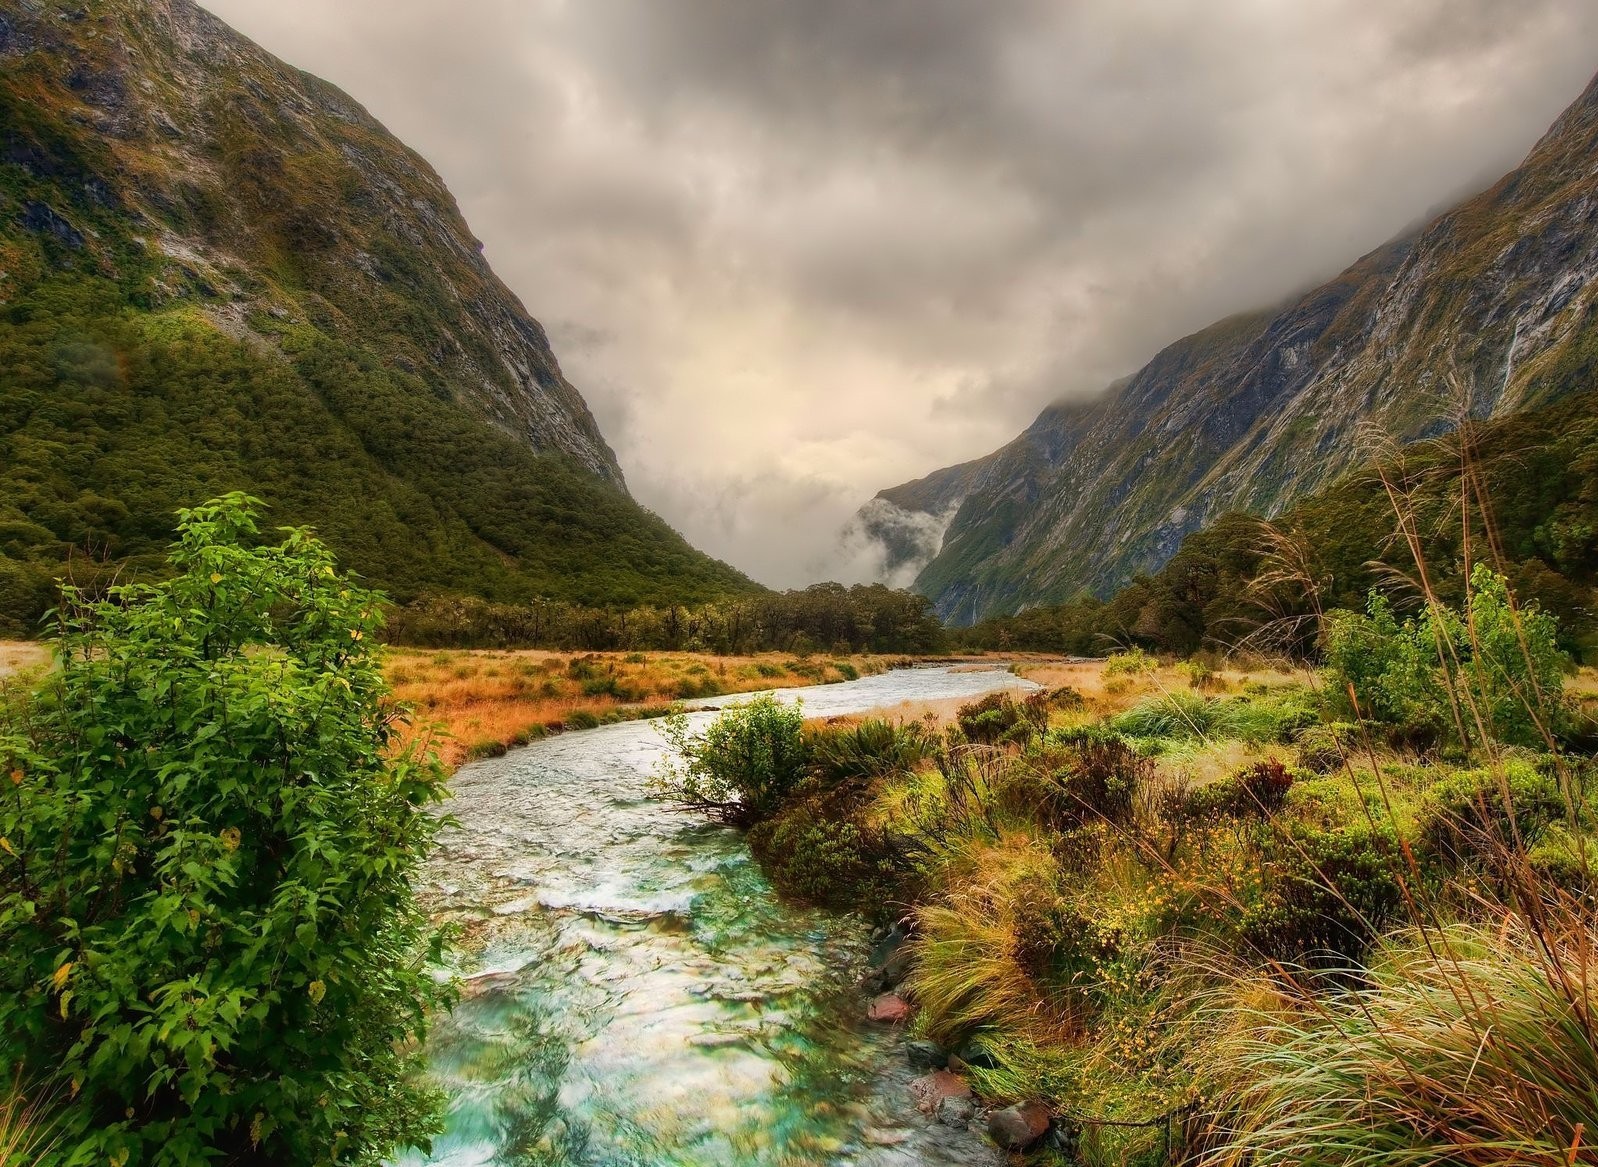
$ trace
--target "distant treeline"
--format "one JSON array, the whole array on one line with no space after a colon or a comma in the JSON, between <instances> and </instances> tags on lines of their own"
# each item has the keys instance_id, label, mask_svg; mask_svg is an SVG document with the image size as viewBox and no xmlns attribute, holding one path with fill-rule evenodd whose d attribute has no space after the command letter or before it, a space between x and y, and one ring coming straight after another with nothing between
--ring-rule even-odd
<instances>
[{"instance_id":1,"label":"distant treeline","mask_svg":"<svg viewBox=\"0 0 1598 1167\"><path fill-rule=\"evenodd\" d=\"M1252 646L1304 656L1315 654L1319 611L1364 609L1371 588L1390 590L1398 607L1418 603L1414 547L1420 549L1432 587L1446 603L1460 604L1470 564L1488 562L1507 576L1521 601L1534 601L1559 619L1562 647L1580 659L1595 660L1598 649L1598 394L1587 392L1542 409L1468 427L1467 431L1396 452L1371 468L1300 502L1269 525L1254 517L1231 514L1190 537L1162 571L1136 579L1107 601L1091 597L988 620L954 635L958 647L1098 654L1120 645L1179 655Z\"/></svg>"},{"instance_id":2,"label":"distant treeline","mask_svg":"<svg viewBox=\"0 0 1598 1167\"><path fill-rule=\"evenodd\" d=\"M926 597L877 584L850 587L828 582L799 590L735 598L713 603L610 609L556 601L515 604L493 603L471 597L432 595L391 612L385 637L393 643L425 647L513 648L536 647L589 650L682 650L734 654L762 651L909 654L935 653L945 649L946 634Z\"/></svg>"}]
</instances>

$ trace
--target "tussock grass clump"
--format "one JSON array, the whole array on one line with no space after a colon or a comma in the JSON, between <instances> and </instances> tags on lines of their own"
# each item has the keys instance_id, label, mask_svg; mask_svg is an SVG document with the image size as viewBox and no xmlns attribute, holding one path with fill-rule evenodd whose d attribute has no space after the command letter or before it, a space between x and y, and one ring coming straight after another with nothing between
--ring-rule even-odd
<instances>
[{"instance_id":1,"label":"tussock grass clump","mask_svg":"<svg viewBox=\"0 0 1598 1167\"><path fill-rule=\"evenodd\" d=\"M1458 927L1423 937L1409 933L1387 943L1367 970L1353 970L1366 987L1244 1015L1253 1025L1238 1026L1206 1053L1223 1103L1211 1113L1214 1167L1351 1167L1355 1164L1547 1165L1598 1164L1598 1141L1588 1141L1598 1112L1598 1037L1594 1030L1595 937L1588 923L1567 920L1568 930L1550 934L1504 917L1497 927Z\"/></svg>"}]
</instances>

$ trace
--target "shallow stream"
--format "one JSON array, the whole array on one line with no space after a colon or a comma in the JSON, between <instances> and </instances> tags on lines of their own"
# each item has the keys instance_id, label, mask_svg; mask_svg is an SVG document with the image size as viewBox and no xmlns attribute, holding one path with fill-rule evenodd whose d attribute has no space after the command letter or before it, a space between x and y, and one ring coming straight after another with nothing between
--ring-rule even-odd
<instances>
[{"instance_id":1,"label":"shallow stream","mask_svg":"<svg viewBox=\"0 0 1598 1167\"><path fill-rule=\"evenodd\" d=\"M428 898L442 915L465 924L472 939L463 999L453 1014L436 1022L428 1047L433 1074L450 1095L448 1130L429 1159L404 1157L399 1166L803 1167L849 1164L871 1167L994 1163L993 1152L977 1134L937 1125L913 1109L899 1036L863 1022L859 982L869 963L869 938L859 921L778 902L737 834L676 812L647 793L665 745L654 723L632 722L558 736L459 770L449 808L461 825L445 834L429 873ZM999 688L1028 686L1007 672L917 667L842 684L779 692L780 699L802 701L807 716L834 716L915 701L975 697Z\"/></svg>"}]
</instances>

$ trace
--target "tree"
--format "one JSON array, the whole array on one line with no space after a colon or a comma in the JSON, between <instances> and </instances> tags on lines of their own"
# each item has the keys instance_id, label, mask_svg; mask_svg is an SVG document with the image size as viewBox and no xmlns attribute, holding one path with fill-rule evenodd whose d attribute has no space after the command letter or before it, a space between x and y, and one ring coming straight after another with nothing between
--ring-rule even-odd
<instances>
[{"instance_id":1,"label":"tree","mask_svg":"<svg viewBox=\"0 0 1598 1167\"><path fill-rule=\"evenodd\" d=\"M255 500L236 493L179 514L179 539L169 557L176 576L156 586L126 586L93 603L68 588L59 615L58 670L26 706L0 716L0 949L0 1054L29 1073L62 1077L62 1163L179 1167L198 1164L376 1163L393 1147L423 1140L436 1129L436 1098L416 1081L416 1048L429 1008L447 1004L450 991L429 974L442 944L414 899L410 884L442 821L426 809L444 796L438 761L393 747L396 718L372 648L381 598L338 572L329 551L304 530L287 530L279 546L256 546Z\"/></svg>"}]
</instances>

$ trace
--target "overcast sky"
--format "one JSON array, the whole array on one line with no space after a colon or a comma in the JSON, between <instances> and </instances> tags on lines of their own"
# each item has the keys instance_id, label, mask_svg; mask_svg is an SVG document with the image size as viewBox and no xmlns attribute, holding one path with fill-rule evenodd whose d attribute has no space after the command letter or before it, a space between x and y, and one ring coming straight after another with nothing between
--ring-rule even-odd
<instances>
[{"instance_id":1,"label":"overcast sky","mask_svg":"<svg viewBox=\"0 0 1598 1167\"><path fill-rule=\"evenodd\" d=\"M498 272L549 331L568 377L585 393L637 496L705 549L775 586L861 571L837 558L837 532L856 507L881 488L984 453L1016 435L1051 400L1093 394L1179 336L1327 277L1421 216L1489 183L1515 163L1598 68L1598 4L1584 0L203 0L214 11L282 57L342 86L441 172Z\"/></svg>"}]
</instances>

